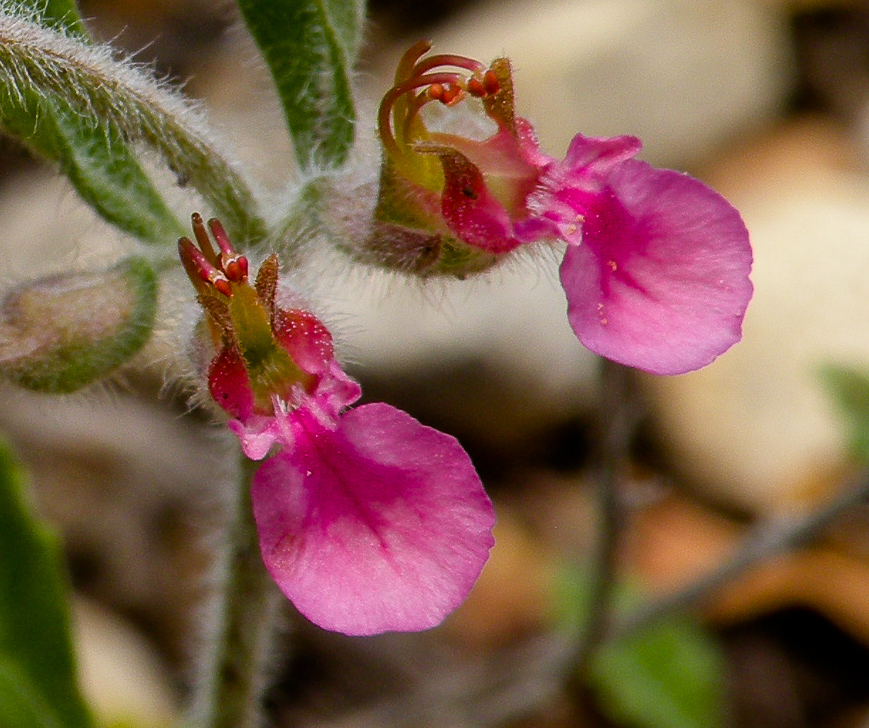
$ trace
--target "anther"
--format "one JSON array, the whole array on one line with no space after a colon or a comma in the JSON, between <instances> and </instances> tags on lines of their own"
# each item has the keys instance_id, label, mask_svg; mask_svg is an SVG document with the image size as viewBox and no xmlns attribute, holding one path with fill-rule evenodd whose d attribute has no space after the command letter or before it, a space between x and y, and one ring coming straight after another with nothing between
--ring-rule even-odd
<instances>
[{"instance_id":1,"label":"anther","mask_svg":"<svg viewBox=\"0 0 869 728\"><path fill-rule=\"evenodd\" d=\"M240 283L246 279L248 271L248 262L245 256L237 255L233 257L224 259L222 256L222 267L224 272L229 280L236 283Z\"/></svg>"},{"instance_id":2,"label":"anther","mask_svg":"<svg viewBox=\"0 0 869 728\"><path fill-rule=\"evenodd\" d=\"M487 95L492 95L496 93L500 90L500 82L495 74L492 70L487 70L483 76L483 81L482 83Z\"/></svg>"},{"instance_id":3,"label":"anther","mask_svg":"<svg viewBox=\"0 0 869 728\"><path fill-rule=\"evenodd\" d=\"M208 226L221 252L220 257L220 266L229 281L239 283L246 279L248 271L248 262L246 258L233 250L223 226L215 217L208 221Z\"/></svg>"},{"instance_id":4,"label":"anther","mask_svg":"<svg viewBox=\"0 0 869 728\"><path fill-rule=\"evenodd\" d=\"M227 297L232 293L230 282L225 273L217 268L208 261L203 252L196 248L189 238L181 237L178 242L179 254L186 270L191 277L194 275L199 279L208 284Z\"/></svg>"},{"instance_id":5,"label":"anther","mask_svg":"<svg viewBox=\"0 0 869 728\"><path fill-rule=\"evenodd\" d=\"M466 86L468 93L477 98L481 98L487 93L483 83L481 80L475 77L471 77L467 82Z\"/></svg>"},{"instance_id":6,"label":"anther","mask_svg":"<svg viewBox=\"0 0 869 728\"><path fill-rule=\"evenodd\" d=\"M451 106L460 101L463 96L463 92L460 86L454 84L444 85L443 94L439 100L446 106Z\"/></svg>"},{"instance_id":7,"label":"anther","mask_svg":"<svg viewBox=\"0 0 869 728\"><path fill-rule=\"evenodd\" d=\"M439 83L434 83L429 86L426 91L429 98L439 101L443 99L445 89L443 85Z\"/></svg>"},{"instance_id":8,"label":"anther","mask_svg":"<svg viewBox=\"0 0 869 728\"><path fill-rule=\"evenodd\" d=\"M231 286L229 280L222 274L218 272L217 274L211 277L210 281L215 289L226 297L230 297L232 292Z\"/></svg>"}]
</instances>

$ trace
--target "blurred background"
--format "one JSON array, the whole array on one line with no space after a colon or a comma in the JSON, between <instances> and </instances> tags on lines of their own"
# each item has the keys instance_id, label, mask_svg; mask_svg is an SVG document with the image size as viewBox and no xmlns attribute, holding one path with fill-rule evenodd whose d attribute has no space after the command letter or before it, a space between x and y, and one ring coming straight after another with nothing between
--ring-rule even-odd
<instances>
[{"instance_id":1,"label":"blurred background","mask_svg":"<svg viewBox=\"0 0 869 728\"><path fill-rule=\"evenodd\" d=\"M869 5L853 0L374 0L360 70L360 136L371 136L375 107L403 50L420 38L432 38L437 52L513 61L518 113L534 122L544 151L561 156L573 134L641 136L647 162L690 172L716 188L742 212L753 241L755 292L740 344L701 372L670 378L636 376L630 391L643 415L631 444L630 476L619 493L629 511L620 554L620 573L642 597L664 596L734 554L748 528L765 518L798 518L833 497L859 465L849 442L849 429L820 372L830 364L869 373ZM352 639L319 631L286 607L285 631L267 704L274 726L522 726L542 728L649 725L577 690L564 626L581 608L581 573L595 538L594 469L602 413L597 361L579 346L567 324L554 259L526 259L474 281L420 283L358 269L325 252L303 270L303 284L324 306L366 399L387 401L460 439L477 466L499 514L495 549L472 596L443 626L428 633ZM82 395L53 399L1 388L0 429L28 465L38 508L63 536L73 586L82 681L105 725L162 728L176 725L189 690L217 507L212 488L226 466L207 414L190 409L187 393L163 384L175 342L166 335L111 384ZM858 504L809 545L766 561L704 599L693 614L724 686L724 725L740 728L869 728L869 508ZM95 36L126 50L202 101L208 115L264 187L278 192L293 170L289 147L269 79L229 4L200 0L87 0L79 5ZM55 171L9 140L0 138L0 246L10 282L95 262L120 248L120 236L92 215ZM652 673L675 658L690 675L692 649L651 655Z\"/></svg>"}]
</instances>

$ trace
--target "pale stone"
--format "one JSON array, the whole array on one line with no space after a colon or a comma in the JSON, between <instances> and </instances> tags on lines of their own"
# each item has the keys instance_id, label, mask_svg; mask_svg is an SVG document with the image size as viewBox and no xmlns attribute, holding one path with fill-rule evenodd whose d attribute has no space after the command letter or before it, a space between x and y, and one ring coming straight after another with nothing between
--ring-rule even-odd
<instances>
[{"instance_id":1,"label":"pale stone","mask_svg":"<svg viewBox=\"0 0 869 728\"><path fill-rule=\"evenodd\" d=\"M518 0L478 3L429 33L439 53L459 53L487 62L502 54L512 59L518 112L533 122L546 152L561 156L576 131L590 136L635 135L644 141L644 159L657 166L686 166L702 160L709 152L744 131L756 127L778 114L790 86L792 53L784 14L775 8L741 0ZM391 67L404 48L388 54ZM392 71L385 68L378 75L389 79Z\"/></svg>"},{"instance_id":2,"label":"pale stone","mask_svg":"<svg viewBox=\"0 0 869 728\"><path fill-rule=\"evenodd\" d=\"M73 602L73 630L80 683L84 695L100 725L123 725L132 728L168 728L179 724L180 715L167 676L167 670L152 647L126 622L94 602L78 597Z\"/></svg>"},{"instance_id":3,"label":"pale stone","mask_svg":"<svg viewBox=\"0 0 869 728\"><path fill-rule=\"evenodd\" d=\"M438 280L425 283L375 270L366 270L360 275L330 289L330 308L339 313L334 330L341 332L339 344L344 358L361 366L361 371L389 371L397 380L411 372L436 370L462 361L478 362L498 374L513 392L519 392L526 409L558 420L587 405L596 388L596 358L579 344L567 321L565 295L556 280L555 260L525 261L523 265L503 267L472 280Z\"/></svg>"},{"instance_id":4,"label":"pale stone","mask_svg":"<svg viewBox=\"0 0 869 728\"><path fill-rule=\"evenodd\" d=\"M680 377L647 379L658 416L679 468L720 497L756 512L773 512L797 508L823 495L823 483L844 466L844 426L818 375L818 367L831 362L869 368L869 176L850 166L858 156L841 131L814 121L804 121L784 128L763 141L730 157L712 178L713 185L741 211L750 232L755 258L752 279L756 290L745 320L743 340L706 369Z\"/></svg>"}]
</instances>

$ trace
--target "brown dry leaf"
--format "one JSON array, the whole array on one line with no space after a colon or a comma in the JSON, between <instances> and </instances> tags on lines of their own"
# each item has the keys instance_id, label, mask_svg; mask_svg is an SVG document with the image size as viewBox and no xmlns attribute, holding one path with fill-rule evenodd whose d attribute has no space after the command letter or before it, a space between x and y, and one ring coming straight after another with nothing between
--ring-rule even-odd
<instances>
[{"instance_id":1,"label":"brown dry leaf","mask_svg":"<svg viewBox=\"0 0 869 728\"><path fill-rule=\"evenodd\" d=\"M501 507L494 531L495 545L479 579L467 599L446 621L444 627L451 638L465 646L484 651L500 646L519 636L542 628L551 610L551 587L555 574L555 562L540 543L529 535L509 512Z\"/></svg>"},{"instance_id":2,"label":"brown dry leaf","mask_svg":"<svg viewBox=\"0 0 869 728\"><path fill-rule=\"evenodd\" d=\"M704 605L703 613L706 618L717 624L744 621L785 607L800 606L816 610L863 644L869 645L869 560L850 552L846 548L820 544L778 556L755 567L716 592ZM686 500L671 498L648 509L634 522L630 536L629 565L655 593L668 593L701 577L735 552L746 529L736 523Z\"/></svg>"}]
</instances>

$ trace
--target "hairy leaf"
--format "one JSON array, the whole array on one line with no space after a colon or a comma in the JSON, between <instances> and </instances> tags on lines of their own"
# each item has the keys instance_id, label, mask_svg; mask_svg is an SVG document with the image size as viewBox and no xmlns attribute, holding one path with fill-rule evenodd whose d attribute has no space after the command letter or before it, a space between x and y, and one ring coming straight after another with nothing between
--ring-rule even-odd
<instances>
[{"instance_id":1,"label":"hairy leaf","mask_svg":"<svg viewBox=\"0 0 869 728\"><path fill-rule=\"evenodd\" d=\"M97 124L74 109L59 96L41 96L30 89L22 88L16 96L11 95L3 99L0 117L5 130L20 139L40 155L59 162L61 169L85 201L109 222L136 237L156 243L173 243L183 230L116 128L111 123ZM73 0L19 0L16 4L26 18L38 20L50 29L62 31L84 43L90 42Z\"/></svg>"},{"instance_id":2,"label":"hairy leaf","mask_svg":"<svg viewBox=\"0 0 869 728\"><path fill-rule=\"evenodd\" d=\"M304 170L319 165L328 167L341 165L353 141L354 114L350 77L359 41L363 6L354 0L239 0L238 4L247 25L261 51L274 79L299 163Z\"/></svg>"},{"instance_id":3,"label":"hairy leaf","mask_svg":"<svg viewBox=\"0 0 869 728\"><path fill-rule=\"evenodd\" d=\"M10 6L14 9L19 9L20 14L30 19L38 19L48 27L55 29L64 30L85 40L87 39L87 32L80 17L74 0L12 0Z\"/></svg>"},{"instance_id":4,"label":"hairy leaf","mask_svg":"<svg viewBox=\"0 0 869 728\"><path fill-rule=\"evenodd\" d=\"M118 130L118 138L142 144L153 149L176 175L180 184L189 184L203 196L235 241L241 246L262 242L268 235L268 226L259 214L256 200L237 163L231 160L196 107L186 99L142 69L115 55L109 47L84 44L77 39L26 18L0 13L0 118L13 125L18 114L18 128L34 136L33 124L40 119L38 104L32 109L31 94L38 94L37 99L57 100L88 123L103 131L110 126Z\"/></svg>"}]
</instances>

